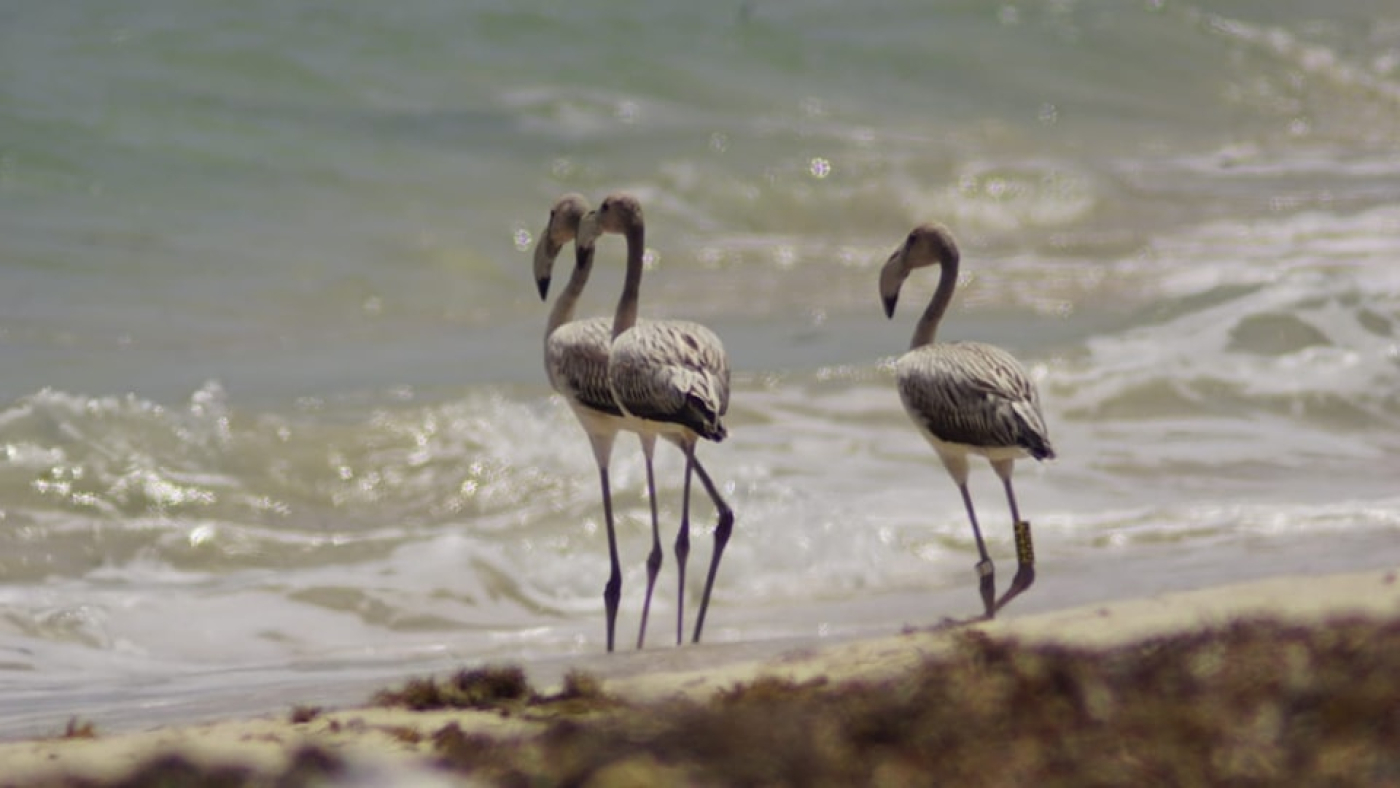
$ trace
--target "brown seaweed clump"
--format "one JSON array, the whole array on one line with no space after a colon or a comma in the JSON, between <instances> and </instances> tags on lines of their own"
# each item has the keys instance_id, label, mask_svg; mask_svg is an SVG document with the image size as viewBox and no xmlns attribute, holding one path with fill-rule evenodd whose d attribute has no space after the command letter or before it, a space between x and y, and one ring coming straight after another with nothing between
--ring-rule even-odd
<instances>
[{"instance_id":1,"label":"brown seaweed clump","mask_svg":"<svg viewBox=\"0 0 1400 788\"><path fill-rule=\"evenodd\" d=\"M32 785L56 788L205 788L307 788L318 785L324 785L345 772L345 763L339 756L317 747L307 747L296 752L282 774L274 776L260 774L250 767L239 765L210 765L198 763L182 755L172 753L151 758L124 777L112 779L96 779L81 777L61 778Z\"/></svg>"},{"instance_id":2,"label":"brown seaweed clump","mask_svg":"<svg viewBox=\"0 0 1400 788\"><path fill-rule=\"evenodd\" d=\"M1024 644L967 631L956 636L953 650L889 680L799 683L768 677L734 687L704 702L677 701L628 707L591 720L557 719L541 735L500 743L446 739L438 744L444 766L502 785L680 784L726 786L808 786L942 784L963 786L1226 785L1400 785L1400 622L1348 617L1308 627L1258 619L1104 650Z\"/></svg>"},{"instance_id":3,"label":"brown seaweed clump","mask_svg":"<svg viewBox=\"0 0 1400 788\"><path fill-rule=\"evenodd\" d=\"M64 731L59 738L70 739L93 739L97 737L97 731L94 723L90 721L84 721L75 716L69 719L65 725Z\"/></svg>"},{"instance_id":4,"label":"brown seaweed clump","mask_svg":"<svg viewBox=\"0 0 1400 788\"><path fill-rule=\"evenodd\" d=\"M601 681L589 674L575 670L566 674L561 692L551 695L542 695L530 685L522 668L516 665L486 667L459 671L446 679L420 678L411 679L402 688L377 692L370 701L375 705L403 707L418 711L448 709L494 710L504 714L523 713L532 718L544 719L563 714L577 715L616 707L623 702L603 692Z\"/></svg>"},{"instance_id":5,"label":"brown seaweed clump","mask_svg":"<svg viewBox=\"0 0 1400 788\"><path fill-rule=\"evenodd\" d=\"M510 709L529 702L535 693L529 684L523 669L516 665L492 666L460 671L443 681L430 678L411 679L399 690L382 690L373 696L371 703L381 706L399 706L418 711L445 709Z\"/></svg>"},{"instance_id":6,"label":"brown seaweed clump","mask_svg":"<svg viewBox=\"0 0 1400 788\"><path fill-rule=\"evenodd\" d=\"M1250 620L1103 650L1018 642L971 631L954 634L952 649L902 674L881 680L795 682L767 676L720 691L707 700L628 704L605 695L594 678L578 673L558 695L542 699L523 682L497 675L486 703L543 711L541 732L500 738L446 724L428 736L441 768L474 784L601 786L650 785L737 786L955 785L960 786L1277 785L1400 786L1400 621L1351 617L1305 626L1270 619ZM415 703L483 702L461 673L433 691L410 683ZM200 781L200 785L300 785L287 774L271 783ZM171 785L188 783L124 781L101 786Z\"/></svg>"}]
</instances>

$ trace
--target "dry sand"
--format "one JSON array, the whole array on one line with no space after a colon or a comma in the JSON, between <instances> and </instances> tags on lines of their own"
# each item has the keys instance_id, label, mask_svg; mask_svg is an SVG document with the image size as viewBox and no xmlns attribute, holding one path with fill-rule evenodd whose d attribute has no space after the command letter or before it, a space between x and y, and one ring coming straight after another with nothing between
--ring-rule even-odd
<instances>
[{"instance_id":1,"label":"dry sand","mask_svg":"<svg viewBox=\"0 0 1400 788\"><path fill-rule=\"evenodd\" d=\"M799 685L829 688L852 680L864 687L910 674L971 642L1015 642L1023 646L1058 644L1085 652L1222 627L1232 622L1264 616L1283 623L1316 627L1339 616L1362 616L1379 623L1400 621L1400 587L1396 570L1325 576L1288 577L1019 617L957 627L944 626L845 643L814 643L761 659L734 658L723 646L699 646L620 656L627 668L602 682L601 688L571 686L563 698L557 686L537 690L552 701L482 710L456 708L418 711L369 705L336 709L275 709L265 716L110 735L84 736L81 723L66 737L57 719L53 738L0 743L0 786L112 784L161 755L180 754L166 767L190 770L191 780L210 782L210 769L225 765L226 785L254 784L258 775L283 774L285 784L303 784L285 772L297 762L310 774L341 771L345 785L467 785L465 776L432 767L447 753L461 760L500 741L524 741L544 735L575 735L576 725L560 727L559 720L587 721L642 708L655 714L679 697L701 704L723 699L736 685L765 686L763 679L785 692ZM630 762L591 771L590 785L643 784L661 779L696 780L694 773L674 772L652 758L641 765ZM1367 785L1378 769L1400 768L1400 761L1388 761L1358 783ZM1400 716L1381 722L1400 731Z\"/></svg>"}]
</instances>

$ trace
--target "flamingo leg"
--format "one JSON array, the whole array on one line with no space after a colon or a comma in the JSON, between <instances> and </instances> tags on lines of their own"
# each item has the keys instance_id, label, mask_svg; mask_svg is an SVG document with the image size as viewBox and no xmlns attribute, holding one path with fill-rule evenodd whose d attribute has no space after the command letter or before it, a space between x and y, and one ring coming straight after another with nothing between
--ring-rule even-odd
<instances>
[{"instance_id":1,"label":"flamingo leg","mask_svg":"<svg viewBox=\"0 0 1400 788\"><path fill-rule=\"evenodd\" d=\"M718 520L714 537L714 547L697 618L692 642L699 643L712 590L723 552L731 535L734 518L733 512L718 491L715 485L699 460L694 458L692 453L692 462L695 470L718 512Z\"/></svg>"},{"instance_id":2,"label":"flamingo leg","mask_svg":"<svg viewBox=\"0 0 1400 788\"><path fill-rule=\"evenodd\" d=\"M646 563L647 573L647 581L637 643L638 650L643 648L650 606L656 581L662 564L663 556L660 544L657 503L654 478L653 459L655 440L654 436L642 435L640 437L645 463L652 529L653 544Z\"/></svg>"},{"instance_id":3,"label":"flamingo leg","mask_svg":"<svg viewBox=\"0 0 1400 788\"><path fill-rule=\"evenodd\" d=\"M996 603L995 610L999 610L1033 584L1035 577L1033 541L1029 522L1021 520L1011 480L1012 460L1005 460L992 465L1001 478L1011 511L1018 564L1017 572L1009 588Z\"/></svg>"},{"instance_id":4,"label":"flamingo leg","mask_svg":"<svg viewBox=\"0 0 1400 788\"><path fill-rule=\"evenodd\" d=\"M607 534L610 563L609 577L605 585L603 597L605 605L607 650L611 652L614 648L616 618L620 599L622 582L611 498L608 467L615 434L590 434L589 436L598 468Z\"/></svg>"},{"instance_id":5,"label":"flamingo leg","mask_svg":"<svg viewBox=\"0 0 1400 788\"><path fill-rule=\"evenodd\" d=\"M975 567L979 577L979 590L984 604L985 618L990 619L995 616L995 588L994 565L988 554L968 489L964 480L958 484L959 489L970 521L980 558Z\"/></svg>"},{"instance_id":6,"label":"flamingo leg","mask_svg":"<svg viewBox=\"0 0 1400 788\"><path fill-rule=\"evenodd\" d=\"M683 641L683 616L686 587L685 582L686 566L690 548L689 529L689 512L692 472L695 465L692 446L685 446L687 459L683 490L682 517L674 547L678 567L679 585L678 589L676 642L679 646Z\"/></svg>"}]
</instances>

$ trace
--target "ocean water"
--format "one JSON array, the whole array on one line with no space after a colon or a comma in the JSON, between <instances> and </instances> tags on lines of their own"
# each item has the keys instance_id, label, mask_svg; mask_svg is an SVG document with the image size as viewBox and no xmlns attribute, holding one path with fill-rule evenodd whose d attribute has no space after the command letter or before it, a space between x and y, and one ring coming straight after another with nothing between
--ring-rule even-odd
<instances>
[{"instance_id":1,"label":"ocean water","mask_svg":"<svg viewBox=\"0 0 1400 788\"><path fill-rule=\"evenodd\" d=\"M904 349L933 274L911 277L895 319L885 320L876 292L876 269L916 222L944 221L963 245L964 278L939 337L995 342L1017 353L1037 380L1059 459L1018 464L1017 498L1037 532L1039 581L1006 615L1260 576L1394 566L1400 553L1400 10L1391 2L912 2L489 2L213 3L71 0L0 8L0 697L0 735L57 729L73 713L116 726L326 697L416 671L490 659L635 666L634 657L600 658L606 551L593 457L571 414L545 383L541 348L545 311L531 280L529 250L557 194L633 191L649 220L644 315L704 320L726 341L735 370L729 440L700 452L738 514L697 658L723 649L882 632L977 611L972 540L957 491L901 410L888 366ZM650 537L643 468L633 439L622 437L612 463L625 577L619 643L635 634ZM1014 568L1008 512L994 475L976 466L972 489L1004 584ZM621 242L607 237L580 314L609 314L620 285ZM648 649L672 653L676 569L668 549ZM657 462L664 543L679 520L682 463L664 446ZM688 610L693 616L714 519L702 494L695 507Z\"/></svg>"}]
</instances>

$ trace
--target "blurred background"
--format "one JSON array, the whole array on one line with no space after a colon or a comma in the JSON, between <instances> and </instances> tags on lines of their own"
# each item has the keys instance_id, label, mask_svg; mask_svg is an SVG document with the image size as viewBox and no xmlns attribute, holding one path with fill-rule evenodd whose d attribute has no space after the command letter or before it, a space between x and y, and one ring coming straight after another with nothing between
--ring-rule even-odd
<instances>
[{"instance_id":1,"label":"blurred background","mask_svg":"<svg viewBox=\"0 0 1400 788\"><path fill-rule=\"evenodd\" d=\"M707 641L735 643L882 632L977 611L971 535L956 490L902 411L889 373L936 278L932 271L911 278L893 322L883 317L875 270L916 222L946 222L963 244L962 284L939 338L992 341L1018 354L1037 381L1060 460L1020 464L1019 503L1036 528L1041 579L1007 614L1247 578L1394 564L1400 498L1400 7L1376 0L941 2L495 2L213 2L65 0L0 7L0 688L0 734L110 704L137 715L211 691L321 686L340 677L488 658L537 659L602 652L606 548L593 461L582 432L544 381L544 314L530 274L529 251L559 193L635 192L649 220L643 315L704 320L726 341L736 372L728 442L700 450L739 517L707 624ZM625 574L619 642L632 642L650 538L642 466L633 440L621 439L613 469ZM979 465L971 486L1005 583L1014 565L1008 514L996 477ZM609 314L620 285L621 241L604 239L580 315ZM678 524L681 462L665 447L658 468L664 543ZM669 548L653 615L652 648L668 648L676 592ZM708 561L713 510L696 502L690 612Z\"/></svg>"}]
</instances>

